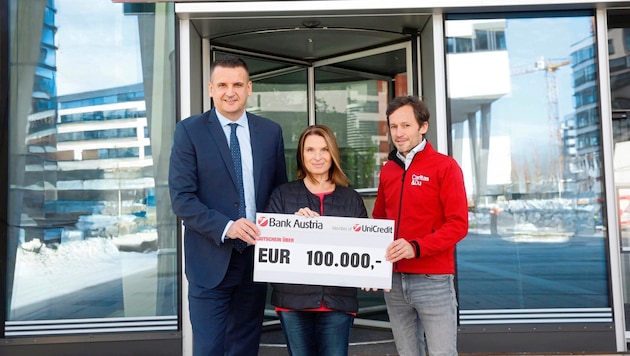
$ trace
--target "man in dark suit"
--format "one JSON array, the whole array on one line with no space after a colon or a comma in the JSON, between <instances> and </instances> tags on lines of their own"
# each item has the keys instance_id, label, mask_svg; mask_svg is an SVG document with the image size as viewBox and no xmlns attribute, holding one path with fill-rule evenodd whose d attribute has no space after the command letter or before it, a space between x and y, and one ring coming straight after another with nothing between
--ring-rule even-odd
<instances>
[{"instance_id":1,"label":"man in dark suit","mask_svg":"<svg viewBox=\"0 0 630 356\"><path fill-rule=\"evenodd\" d=\"M265 305L267 284L253 282L253 245L261 233L254 222L256 211L262 211L273 189L287 180L281 127L274 121L245 112L247 98L253 93L247 65L242 59L226 55L212 64L209 90L215 106L212 110L180 121L176 127L170 161L169 184L173 210L184 223L185 272L189 283L189 310L193 333L193 352L195 356L257 355ZM230 147L239 147L240 153L235 156ZM239 139L233 144L234 137L233 129Z\"/></svg>"}]
</instances>

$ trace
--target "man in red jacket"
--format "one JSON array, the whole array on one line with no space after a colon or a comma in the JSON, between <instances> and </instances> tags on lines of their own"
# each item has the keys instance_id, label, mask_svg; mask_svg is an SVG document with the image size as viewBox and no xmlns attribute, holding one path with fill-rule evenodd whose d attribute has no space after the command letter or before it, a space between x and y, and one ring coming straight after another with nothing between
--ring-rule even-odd
<instances>
[{"instance_id":1,"label":"man in red jacket","mask_svg":"<svg viewBox=\"0 0 630 356\"><path fill-rule=\"evenodd\" d=\"M374 218L395 220L395 239L386 250L386 258L393 263L392 290L384 295L398 353L407 356L424 355L423 328L429 355L434 356L446 356L457 355L457 303L453 280L455 271L454 260L455 245L468 234L468 215L467 200L462 171L456 161L450 157L437 152L424 137L428 129L429 112L425 103L416 97L406 96L393 99L386 112L392 141L396 149L389 154L388 161L381 170L378 191L373 213Z\"/></svg>"}]
</instances>

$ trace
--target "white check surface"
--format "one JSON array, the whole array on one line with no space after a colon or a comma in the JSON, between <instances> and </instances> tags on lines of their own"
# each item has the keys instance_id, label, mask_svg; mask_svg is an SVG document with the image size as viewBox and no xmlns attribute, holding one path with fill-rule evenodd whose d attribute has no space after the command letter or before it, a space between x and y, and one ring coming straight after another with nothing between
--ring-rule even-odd
<instances>
[{"instance_id":1,"label":"white check surface","mask_svg":"<svg viewBox=\"0 0 630 356\"><path fill-rule=\"evenodd\" d=\"M324 216L315 218L306 218L291 214L277 214L257 213L257 224L261 231L261 239L255 244L254 269L254 281L268 282L391 289L392 264L385 260L385 249L393 240L394 220L383 220Z\"/></svg>"}]
</instances>

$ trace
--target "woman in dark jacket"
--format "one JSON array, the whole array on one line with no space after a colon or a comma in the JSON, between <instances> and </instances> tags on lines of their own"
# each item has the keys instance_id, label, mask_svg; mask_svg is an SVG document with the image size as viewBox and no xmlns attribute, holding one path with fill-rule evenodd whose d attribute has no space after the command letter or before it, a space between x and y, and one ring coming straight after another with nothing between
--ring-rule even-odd
<instances>
[{"instance_id":1,"label":"woman in dark jacket","mask_svg":"<svg viewBox=\"0 0 630 356\"><path fill-rule=\"evenodd\" d=\"M348 179L340 166L340 154L334 134L328 127L321 125L313 125L305 129L300 137L297 149L297 180L285 184L277 188L271 195L266 211L271 213L294 214L310 217L323 216L357 217L368 218L367 212L361 197L354 189L350 188ZM296 356L314 355L331 356L346 356L348 352L349 333L358 307L357 288L310 285L286 284L274 283L272 293L271 302L276 308L288 346L289 354Z\"/></svg>"}]
</instances>

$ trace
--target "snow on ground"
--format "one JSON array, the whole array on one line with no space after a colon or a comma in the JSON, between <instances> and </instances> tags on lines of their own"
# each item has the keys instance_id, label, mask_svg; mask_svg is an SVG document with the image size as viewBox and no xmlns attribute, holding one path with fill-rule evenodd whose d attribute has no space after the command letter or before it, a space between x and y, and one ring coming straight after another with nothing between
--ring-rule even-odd
<instances>
[{"instance_id":1,"label":"snow on ground","mask_svg":"<svg viewBox=\"0 0 630 356\"><path fill-rule=\"evenodd\" d=\"M157 252L140 253L136 252L120 252L112 239L104 238L91 238L83 240L63 242L55 248L42 244L38 246L35 240L19 248L16 258L16 265L11 310L56 297L72 293L87 287L114 280L146 270L155 269L157 265ZM148 239L145 232L142 236L123 236L124 240L135 239L142 241Z\"/></svg>"}]
</instances>

